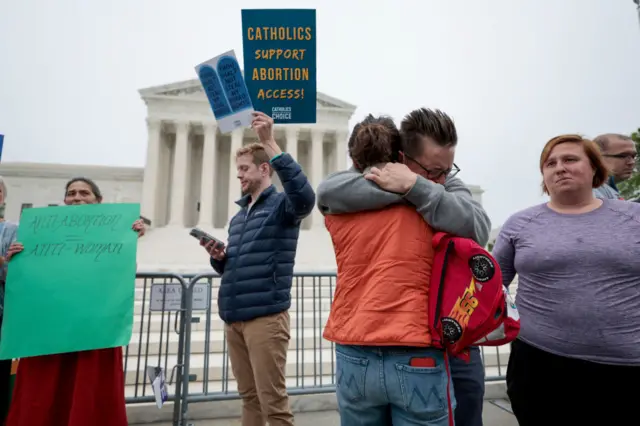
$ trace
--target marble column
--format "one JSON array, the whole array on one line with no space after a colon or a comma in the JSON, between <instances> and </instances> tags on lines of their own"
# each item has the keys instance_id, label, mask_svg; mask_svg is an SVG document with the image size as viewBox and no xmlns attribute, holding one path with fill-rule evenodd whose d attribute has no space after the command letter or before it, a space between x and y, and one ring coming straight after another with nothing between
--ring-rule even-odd
<instances>
[{"instance_id":1,"label":"marble column","mask_svg":"<svg viewBox=\"0 0 640 426\"><path fill-rule=\"evenodd\" d=\"M323 156L324 152L323 148L324 134L324 130L312 130L311 135L311 162L310 160L311 168L311 183L315 191L316 191L323 178L324 158ZM323 216L315 206L312 215L312 226L314 227L323 226Z\"/></svg>"},{"instance_id":2,"label":"marble column","mask_svg":"<svg viewBox=\"0 0 640 426\"><path fill-rule=\"evenodd\" d=\"M336 170L333 171L342 171L346 169L347 159L347 145L348 131L336 131L336 141L335 152L336 158L335 160Z\"/></svg>"},{"instance_id":3,"label":"marble column","mask_svg":"<svg viewBox=\"0 0 640 426\"><path fill-rule=\"evenodd\" d=\"M170 215L169 225L184 227L184 221L186 194L187 176L188 154L189 122L175 122L176 134L173 161L173 176L171 190Z\"/></svg>"},{"instance_id":4,"label":"marble column","mask_svg":"<svg viewBox=\"0 0 640 426\"><path fill-rule=\"evenodd\" d=\"M217 160L216 156L217 152L217 140L216 135L217 129L217 125L212 123L203 123L204 134L202 167L201 180L200 209L198 223L198 227L213 228L213 214L214 192L216 189L215 181Z\"/></svg>"},{"instance_id":5,"label":"marble column","mask_svg":"<svg viewBox=\"0 0 640 426\"><path fill-rule=\"evenodd\" d=\"M146 161L144 172L142 197L141 214L146 217L152 222L152 226L157 226L156 210L158 193L159 175L160 142L161 140L162 124L161 120L149 117L147 118L148 138Z\"/></svg>"},{"instance_id":6,"label":"marble column","mask_svg":"<svg viewBox=\"0 0 640 426\"><path fill-rule=\"evenodd\" d=\"M244 128L238 128L232 132L231 139L230 161L229 170L228 202L228 213L227 224L239 210L239 206L235 203L241 196L241 186L237 176L236 162L235 161L236 152L242 147L244 132Z\"/></svg>"},{"instance_id":7,"label":"marble column","mask_svg":"<svg viewBox=\"0 0 640 426\"><path fill-rule=\"evenodd\" d=\"M299 127L286 127L286 146L285 151L292 156L294 160L298 162L298 147Z\"/></svg>"}]
</instances>

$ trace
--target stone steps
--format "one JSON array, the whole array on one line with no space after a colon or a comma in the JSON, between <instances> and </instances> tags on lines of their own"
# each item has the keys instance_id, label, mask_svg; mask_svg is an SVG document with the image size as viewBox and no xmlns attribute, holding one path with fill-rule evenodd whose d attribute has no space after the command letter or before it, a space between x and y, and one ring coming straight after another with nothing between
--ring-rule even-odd
<instances>
[{"instance_id":1,"label":"stone steps","mask_svg":"<svg viewBox=\"0 0 640 426\"><path fill-rule=\"evenodd\" d=\"M196 240L189 235L190 228L184 227L168 226L149 228L145 236L138 241L137 260L139 271L161 271L181 273L192 273L196 271L211 272L208 256ZM318 270L322 271L335 270L336 266L333 246L330 235L323 225L309 229L301 229L299 235L295 263L295 270L305 272ZM228 235L228 230L204 226L202 230L223 241L227 241Z\"/></svg>"},{"instance_id":2,"label":"stone steps","mask_svg":"<svg viewBox=\"0 0 640 426\"><path fill-rule=\"evenodd\" d=\"M291 289L291 299L293 300L303 298L332 298L335 293L335 281L331 282L328 278L321 281L317 281L315 285L311 282L305 282L304 285L293 285ZM135 289L135 301L149 300L151 285L149 283L145 284L137 285ZM211 300L216 301L219 287L218 283L211 286ZM169 284L179 284L176 282L170 282ZM161 283L153 283L156 284L163 284Z\"/></svg>"},{"instance_id":3,"label":"stone steps","mask_svg":"<svg viewBox=\"0 0 640 426\"><path fill-rule=\"evenodd\" d=\"M130 354L156 354L160 352L177 353L179 338L178 334L172 332L160 334L158 333L133 333L131 342L128 346ZM191 353L222 353L226 347L224 337L224 331L220 330L210 331L209 343L206 339L206 331L192 331L191 340ZM315 333L313 328L295 329L291 330L291 334L290 347L311 348L315 347L319 348L321 343L323 347L331 343L322 338L322 330L316 328Z\"/></svg>"},{"instance_id":4,"label":"stone steps","mask_svg":"<svg viewBox=\"0 0 640 426\"><path fill-rule=\"evenodd\" d=\"M133 327L134 332L145 332L149 331L154 332L167 331L168 326L173 330L175 323L175 313L165 314L156 313L151 315L139 316L134 316ZM297 313L292 311L290 314L290 320L291 328L324 328L329 315L328 311L322 312L318 311L312 312ZM224 330L224 324L220 319L217 313L209 313L210 320L209 329L217 331ZM199 315L194 313L193 317L198 317L200 321L192 324L192 331L201 331L207 329L206 315Z\"/></svg>"},{"instance_id":5,"label":"stone steps","mask_svg":"<svg viewBox=\"0 0 640 426\"><path fill-rule=\"evenodd\" d=\"M177 354L179 336L172 331L161 335L157 333L133 333L131 343L127 346L130 355L152 356L161 353ZM226 348L223 330L209 331L209 341L206 340L207 330L200 331L192 331L191 338L191 354L216 354L223 353ZM329 347L333 344L323 338L321 329L306 328L304 329L294 329L290 331L291 338L289 347L291 352L297 348L304 349L321 349ZM498 354L508 356L510 349L509 345L504 345L496 348L485 347L484 352L489 357L498 357Z\"/></svg>"},{"instance_id":6,"label":"stone steps","mask_svg":"<svg viewBox=\"0 0 640 426\"><path fill-rule=\"evenodd\" d=\"M302 310L305 312L310 312L315 309L317 311L328 312L331 306L331 301L330 297L323 297L315 300L311 297L306 296L303 298L292 298L290 311L292 312ZM134 301L134 315L140 315L144 312L145 314L149 312L149 301L141 298ZM217 300L215 297L211 299L210 308L211 313L217 315L218 311ZM203 311L194 311L194 315L198 316L202 315ZM160 316L159 311L154 314Z\"/></svg>"},{"instance_id":7,"label":"stone steps","mask_svg":"<svg viewBox=\"0 0 640 426\"><path fill-rule=\"evenodd\" d=\"M294 348L288 352L286 370L286 376L290 377L298 375L312 376L321 370L331 372L335 365L335 355L331 347L328 343L323 349L307 349L296 352ZM190 374L196 374L200 381L207 377L211 380L220 380L223 376L223 367L227 357L222 353L211 353L207 354L191 354L190 361ZM138 355L131 354L123 360L126 365L125 384L134 384L136 380ZM160 357L160 366L169 370L176 364L176 354L170 354ZM144 366L145 357L141 357L140 372L148 366L158 366L158 357L156 353L156 357L150 354Z\"/></svg>"},{"instance_id":8,"label":"stone steps","mask_svg":"<svg viewBox=\"0 0 640 426\"><path fill-rule=\"evenodd\" d=\"M323 363L335 364L335 358L334 345L324 339L321 346L306 348L291 346L287 354L287 368L294 367L291 374L300 374L308 368L307 364L316 365ZM177 354L169 352L142 354L140 355L130 350L125 355L125 362L128 373L135 373L137 366L137 359L141 358L140 371L148 365L172 368L176 363ZM224 362L228 362L226 352L192 353L190 359L191 374L204 375L204 370L199 374L193 370L197 368L221 368ZM493 367L506 366L510 351L509 345L505 345L495 348L484 348L483 358L485 365ZM213 373L209 372L208 376L215 379L221 377L221 373L217 370Z\"/></svg>"}]
</instances>

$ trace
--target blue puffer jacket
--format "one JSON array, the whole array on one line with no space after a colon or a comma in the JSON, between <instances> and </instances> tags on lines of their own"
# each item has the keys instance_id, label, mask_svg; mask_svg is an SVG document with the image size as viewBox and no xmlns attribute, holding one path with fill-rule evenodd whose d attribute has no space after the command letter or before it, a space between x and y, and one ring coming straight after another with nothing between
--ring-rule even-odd
<instances>
[{"instance_id":1,"label":"blue puffer jacket","mask_svg":"<svg viewBox=\"0 0 640 426\"><path fill-rule=\"evenodd\" d=\"M294 264L301 220L310 214L315 204L315 195L313 190L301 168L289 154L284 153L272 159L271 164L281 181L284 189L283 193L277 192L273 185L262 192L252 207L248 209L250 195L245 196L237 202L242 208L230 221L226 258L221 262L211 259L211 266L223 276L218 295L219 316L226 323L249 320L285 311L291 307L291 289Z\"/></svg>"}]
</instances>

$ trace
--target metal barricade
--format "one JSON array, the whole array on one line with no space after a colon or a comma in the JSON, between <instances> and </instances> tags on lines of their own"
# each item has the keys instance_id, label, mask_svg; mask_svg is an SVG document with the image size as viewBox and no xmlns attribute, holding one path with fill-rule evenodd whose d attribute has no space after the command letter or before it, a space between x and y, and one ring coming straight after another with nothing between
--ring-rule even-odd
<instances>
[{"instance_id":1,"label":"metal barricade","mask_svg":"<svg viewBox=\"0 0 640 426\"><path fill-rule=\"evenodd\" d=\"M328 318L329 310L335 287L336 274L332 272L296 274L292 282L291 333L286 375L290 395L331 392L335 391L335 368L334 343L322 339L322 330ZM191 321L190 339L186 339L185 353L192 356L185 360L185 364L196 359L197 365L190 365L189 373L191 384L189 388L185 388L183 406L191 402L213 401L239 398L231 373L224 325L218 316L216 304L212 303L203 310L193 309ZM209 294L217 295L221 279L214 273L197 275L189 282L189 291L193 292L199 285L206 284Z\"/></svg>"},{"instance_id":2,"label":"metal barricade","mask_svg":"<svg viewBox=\"0 0 640 426\"><path fill-rule=\"evenodd\" d=\"M127 403L143 403L156 401L147 374L147 368L162 368L166 375L167 383L175 385L175 390L167 396L174 403L173 423L177 425L181 424L183 416L181 409L183 376L187 370L184 365L185 339L188 335L186 297L188 285L182 276L172 273L138 272L136 276L133 333L131 341L124 351L125 398Z\"/></svg>"},{"instance_id":3,"label":"metal barricade","mask_svg":"<svg viewBox=\"0 0 640 426\"><path fill-rule=\"evenodd\" d=\"M125 358L125 370L128 403L151 402L153 398L143 368L152 363L170 373L169 382L175 384L174 392L168 398L174 401L173 425L185 426L189 403L235 399L240 398L231 371L224 324L218 315L216 300L221 278L214 272L199 275L153 274L137 274L143 285L136 285L136 320L132 342L127 348ZM291 291L291 336L286 368L287 389L290 395L314 394L335 392L335 348L333 343L323 339L322 333L328 317L335 290L336 272L294 273ZM494 348L484 346L481 350L487 382L504 380L509 346ZM150 287L157 285L167 286L179 283L181 289L180 306L175 306L175 295L165 299L171 306L156 312L149 311Z\"/></svg>"}]
</instances>

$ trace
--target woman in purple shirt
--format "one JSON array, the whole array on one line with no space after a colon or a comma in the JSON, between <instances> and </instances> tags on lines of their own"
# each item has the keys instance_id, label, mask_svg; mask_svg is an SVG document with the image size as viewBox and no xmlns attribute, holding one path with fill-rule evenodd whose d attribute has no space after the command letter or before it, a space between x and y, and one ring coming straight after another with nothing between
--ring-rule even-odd
<instances>
[{"instance_id":1,"label":"woman in purple shirt","mask_svg":"<svg viewBox=\"0 0 640 426\"><path fill-rule=\"evenodd\" d=\"M550 140L543 149L540 160L544 192L550 195L550 201L516 213L507 220L498 237L492 253L500 264L505 286L518 274L518 290L516 300L521 318L521 333L512 346L507 375L507 391L520 426L622 424L640 424L637 409L640 379L640 204L616 200L597 200L591 192L606 180L607 172L596 144L577 135L563 135Z\"/></svg>"}]
</instances>

